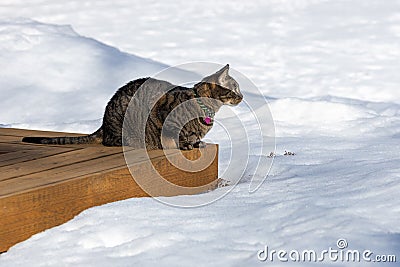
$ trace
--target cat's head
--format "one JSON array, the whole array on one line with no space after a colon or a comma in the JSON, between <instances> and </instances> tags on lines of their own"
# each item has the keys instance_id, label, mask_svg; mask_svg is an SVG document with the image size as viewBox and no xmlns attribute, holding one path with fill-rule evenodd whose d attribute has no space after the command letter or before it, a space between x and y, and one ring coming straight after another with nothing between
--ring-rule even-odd
<instances>
[{"instance_id":1,"label":"cat's head","mask_svg":"<svg viewBox=\"0 0 400 267\"><path fill-rule=\"evenodd\" d=\"M199 95L203 97L210 97L220 101L224 104L231 105L237 105L242 101L243 97L242 93L240 91L239 85L237 81L229 75L229 64L228 64L215 73L202 79L200 83L196 84L195 87Z\"/></svg>"}]
</instances>

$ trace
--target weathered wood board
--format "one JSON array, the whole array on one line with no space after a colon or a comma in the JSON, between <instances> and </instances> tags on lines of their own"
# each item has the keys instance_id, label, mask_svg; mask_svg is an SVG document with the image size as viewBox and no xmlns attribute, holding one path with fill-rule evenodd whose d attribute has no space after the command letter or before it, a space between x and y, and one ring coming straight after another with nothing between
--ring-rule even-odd
<instances>
[{"instance_id":1,"label":"weathered wood board","mask_svg":"<svg viewBox=\"0 0 400 267\"><path fill-rule=\"evenodd\" d=\"M75 136L79 134L0 128L0 252L4 252L11 246L28 238L34 234L66 222L87 208L111 202L134 197L149 197L133 179L128 168L121 148L115 147L106 147L99 145L45 145L31 144L20 142L23 136ZM181 186L180 190L158 190L159 195L170 196L181 194L192 194L204 192L215 188L217 182L218 168L217 145L209 144L202 152L209 152L215 154L208 167L198 172L184 171L177 168L169 162L162 150L149 151L149 157L155 169L170 183ZM138 155L135 159L135 150L130 158L130 168L135 168L145 178L149 171L144 159ZM201 150L195 149L191 151L169 151L170 157L183 153L184 157L191 160L199 158L201 154Z\"/></svg>"}]
</instances>

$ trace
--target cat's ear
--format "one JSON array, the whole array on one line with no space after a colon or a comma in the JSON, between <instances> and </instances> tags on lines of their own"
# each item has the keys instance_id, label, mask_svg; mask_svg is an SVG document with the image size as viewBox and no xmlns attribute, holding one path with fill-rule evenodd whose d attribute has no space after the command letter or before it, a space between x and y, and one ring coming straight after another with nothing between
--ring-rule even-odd
<instances>
[{"instance_id":1,"label":"cat's ear","mask_svg":"<svg viewBox=\"0 0 400 267\"><path fill-rule=\"evenodd\" d=\"M225 78L228 74L229 68L229 64L226 64L225 66L215 73L218 74L220 76L225 76Z\"/></svg>"},{"instance_id":2,"label":"cat's ear","mask_svg":"<svg viewBox=\"0 0 400 267\"><path fill-rule=\"evenodd\" d=\"M221 85L225 82L228 76L229 68L229 64L228 64L226 65L222 68L222 69L217 72L218 74L219 72L218 80Z\"/></svg>"},{"instance_id":3,"label":"cat's ear","mask_svg":"<svg viewBox=\"0 0 400 267\"><path fill-rule=\"evenodd\" d=\"M208 82L213 82L222 85L228 76L229 68L229 64L226 65L215 73L211 75L204 78L203 81Z\"/></svg>"}]
</instances>

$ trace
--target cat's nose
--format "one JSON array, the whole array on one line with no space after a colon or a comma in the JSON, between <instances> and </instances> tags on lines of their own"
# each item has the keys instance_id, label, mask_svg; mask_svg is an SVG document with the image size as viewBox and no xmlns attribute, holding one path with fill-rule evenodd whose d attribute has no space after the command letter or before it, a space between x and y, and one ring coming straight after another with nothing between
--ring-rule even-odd
<instances>
[{"instance_id":1,"label":"cat's nose","mask_svg":"<svg viewBox=\"0 0 400 267\"><path fill-rule=\"evenodd\" d=\"M243 95L241 94L237 96L236 99L238 102L239 104L243 99Z\"/></svg>"}]
</instances>

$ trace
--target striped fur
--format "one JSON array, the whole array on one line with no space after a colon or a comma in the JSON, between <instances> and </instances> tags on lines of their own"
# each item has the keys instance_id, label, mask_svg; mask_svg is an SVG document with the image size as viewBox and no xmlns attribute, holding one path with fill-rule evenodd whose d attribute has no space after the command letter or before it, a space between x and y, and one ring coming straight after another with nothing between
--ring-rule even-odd
<instances>
[{"instance_id":1,"label":"striped fur","mask_svg":"<svg viewBox=\"0 0 400 267\"><path fill-rule=\"evenodd\" d=\"M61 145L74 144L98 144L102 143L102 128L101 128L92 134L84 136L74 137L56 137L52 138L48 137L24 137L21 141L30 143L49 144Z\"/></svg>"},{"instance_id":2,"label":"striped fur","mask_svg":"<svg viewBox=\"0 0 400 267\"><path fill-rule=\"evenodd\" d=\"M143 142L147 149L157 149L165 148L177 148L188 150L205 145L201 140L213 125L205 123L204 106L214 114L218 111L223 104L236 105L243 99L238 83L228 74L229 64L217 72L205 78L191 88L176 86L164 81L148 78L134 80L119 89L109 101L105 110L102 126L92 134L80 137L57 137L53 138L37 137L24 137L22 141L33 143L62 145L67 144L92 144L101 143L106 146L114 146L129 145L134 147L141 148L139 137L134 137L138 130L136 126L142 124L137 120L145 119L145 133ZM145 93L141 102L146 103L151 102L152 97L158 99L153 108L149 111L144 107L140 107L140 103L129 106L132 98L139 89ZM190 105L181 110L179 105L187 101L201 96L201 104ZM126 129L123 136L123 125ZM178 112L171 112L176 108ZM204 116L198 116L198 114L204 114ZM193 118L188 121L188 117Z\"/></svg>"}]
</instances>

